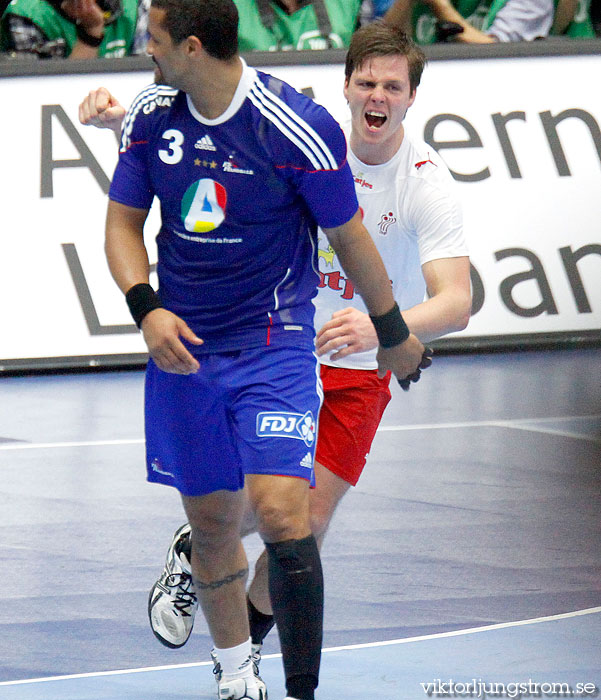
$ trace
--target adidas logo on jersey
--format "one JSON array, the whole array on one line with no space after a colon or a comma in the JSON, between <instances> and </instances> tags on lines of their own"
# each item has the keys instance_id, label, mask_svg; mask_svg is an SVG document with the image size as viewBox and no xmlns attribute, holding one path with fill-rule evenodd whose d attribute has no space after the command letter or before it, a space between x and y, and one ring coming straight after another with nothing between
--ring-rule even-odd
<instances>
[{"instance_id":1,"label":"adidas logo on jersey","mask_svg":"<svg viewBox=\"0 0 601 700\"><path fill-rule=\"evenodd\" d=\"M310 452L309 452L301 459L300 464L300 466L310 469L313 467L313 460L312 456Z\"/></svg>"},{"instance_id":2,"label":"adidas logo on jersey","mask_svg":"<svg viewBox=\"0 0 601 700\"><path fill-rule=\"evenodd\" d=\"M217 149L208 135L206 135L200 139L198 139L194 147L199 150L216 151Z\"/></svg>"}]
</instances>

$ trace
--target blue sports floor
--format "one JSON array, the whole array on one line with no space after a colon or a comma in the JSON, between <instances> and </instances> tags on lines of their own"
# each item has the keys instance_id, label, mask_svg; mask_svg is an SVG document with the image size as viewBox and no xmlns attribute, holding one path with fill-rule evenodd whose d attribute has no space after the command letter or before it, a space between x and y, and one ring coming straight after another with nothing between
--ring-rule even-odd
<instances>
[{"instance_id":1,"label":"blue sports floor","mask_svg":"<svg viewBox=\"0 0 601 700\"><path fill-rule=\"evenodd\" d=\"M601 348L440 356L407 395L396 387L362 479L341 504L323 549L326 584L325 646L318 700L417 700L424 697L598 697L601 687ZM207 700L215 697L206 624L200 614L190 643L178 651L161 647L147 627L147 593L160 571L173 530L184 521L178 495L168 488L145 483L142 407L143 373L127 372L0 377L0 677L0 700ZM261 668L273 700L285 697L276 634L269 635ZM246 540L250 560L261 551L256 536Z\"/></svg>"}]
</instances>

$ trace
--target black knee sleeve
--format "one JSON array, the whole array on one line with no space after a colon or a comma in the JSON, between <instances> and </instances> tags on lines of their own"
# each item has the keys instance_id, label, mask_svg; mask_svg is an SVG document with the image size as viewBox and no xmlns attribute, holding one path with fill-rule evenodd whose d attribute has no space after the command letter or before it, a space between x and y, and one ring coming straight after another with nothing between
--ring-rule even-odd
<instances>
[{"instance_id":1,"label":"black knee sleeve","mask_svg":"<svg viewBox=\"0 0 601 700\"><path fill-rule=\"evenodd\" d=\"M318 682L323 632L323 576L319 552L314 535L301 539L266 544L268 555L269 587L270 597L279 635L286 679L287 693L302 700L306 697L313 697L313 691Z\"/></svg>"}]
</instances>

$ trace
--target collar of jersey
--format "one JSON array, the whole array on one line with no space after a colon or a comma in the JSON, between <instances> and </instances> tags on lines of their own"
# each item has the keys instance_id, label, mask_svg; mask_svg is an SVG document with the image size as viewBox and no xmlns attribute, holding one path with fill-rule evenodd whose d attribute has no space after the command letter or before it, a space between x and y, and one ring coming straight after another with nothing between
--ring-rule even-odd
<instances>
[{"instance_id":1,"label":"collar of jersey","mask_svg":"<svg viewBox=\"0 0 601 700\"><path fill-rule=\"evenodd\" d=\"M246 98L256 77L256 70L248 66L242 57L239 57L242 63L243 69L241 77L235 93L229 106L220 116L215 119L207 119L200 114L193 104L189 95L186 95L187 102L190 112L195 119L201 123L210 126L222 124L235 115L242 105Z\"/></svg>"},{"instance_id":2,"label":"collar of jersey","mask_svg":"<svg viewBox=\"0 0 601 700\"><path fill-rule=\"evenodd\" d=\"M342 129L345 135L347 142L348 160L352 171L355 172L354 167L362 170L366 172L376 172L396 163L402 158L409 148L409 141L406 130L405 131L403 140L400 146L393 156L389 160L384 163L373 165L366 164L357 157L350 147L350 140L352 123L349 119L342 124Z\"/></svg>"}]
</instances>

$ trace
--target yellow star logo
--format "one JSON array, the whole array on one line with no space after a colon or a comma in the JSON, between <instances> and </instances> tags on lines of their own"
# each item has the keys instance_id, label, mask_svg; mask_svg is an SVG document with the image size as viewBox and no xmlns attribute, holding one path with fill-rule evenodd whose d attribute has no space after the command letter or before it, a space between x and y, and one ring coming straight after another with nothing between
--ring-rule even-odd
<instances>
[{"instance_id":1,"label":"yellow star logo","mask_svg":"<svg viewBox=\"0 0 601 700\"><path fill-rule=\"evenodd\" d=\"M195 166L200 166L201 162L200 161L197 157L194 161Z\"/></svg>"}]
</instances>

